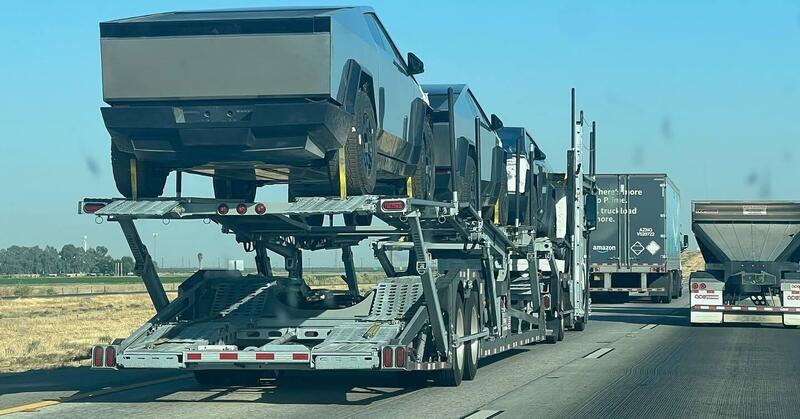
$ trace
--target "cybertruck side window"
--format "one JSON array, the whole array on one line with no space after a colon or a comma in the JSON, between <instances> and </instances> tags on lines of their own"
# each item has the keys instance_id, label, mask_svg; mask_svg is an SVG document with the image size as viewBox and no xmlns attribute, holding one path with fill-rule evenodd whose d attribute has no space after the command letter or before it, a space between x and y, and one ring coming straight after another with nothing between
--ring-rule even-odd
<instances>
[{"instance_id":1,"label":"cybertruck side window","mask_svg":"<svg viewBox=\"0 0 800 419\"><path fill-rule=\"evenodd\" d=\"M384 49L389 55L393 56L396 63L403 67L405 72L407 68L405 61L399 51L391 40L384 28L375 14L368 13L364 15L367 20L370 30L375 37L375 30L382 41L378 44L382 44Z\"/></svg>"},{"instance_id":2,"label":"cybertruck side window","mask_svg":"<svg viewBox=\"0 0 800 419\"><path fill-rule=\"evenodd\" d=\"M370 14L365 14L364 17L371 35L375 42L379 47L385 51L388 51L388 46L384 38L378 25L374 15Z\"/></svg>"}]
</instances>

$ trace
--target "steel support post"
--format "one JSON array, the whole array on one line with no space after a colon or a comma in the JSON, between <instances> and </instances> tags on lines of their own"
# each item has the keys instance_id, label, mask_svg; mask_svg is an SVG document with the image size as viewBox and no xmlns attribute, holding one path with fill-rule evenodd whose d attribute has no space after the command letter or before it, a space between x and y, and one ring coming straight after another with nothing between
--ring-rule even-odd
<instances>
[{"instance_id":1,"label":"steel support post","mask_svg":"<svg viewBox=\"0 0 800 419\"><path fill-rule=\"evenodd\" d=\"M408 220L411 235L414 245L414 249L417 255L416 271L421 277L424 299L432 329L434 341L437 349L441 354L446 354L449 358L450 352L448 348L448 335L443 316L440 302L438 296L438 292L434 275L419 219L416 215L408 216Z\"/></svg>"},{"instance_id":2,"label":"steel support post","mask_svg":"<svg viewBox=\"0 0 800 419\"><path fill-rule=\"evenodd\" d=\"M155 268L151 257L140 237L132 219L118 219L117 221L122 229L129 246L136 262L135 269L135 273L141 277L156 311L160 311L169 304L169 300Z\"/></svg>"}]
</instances>

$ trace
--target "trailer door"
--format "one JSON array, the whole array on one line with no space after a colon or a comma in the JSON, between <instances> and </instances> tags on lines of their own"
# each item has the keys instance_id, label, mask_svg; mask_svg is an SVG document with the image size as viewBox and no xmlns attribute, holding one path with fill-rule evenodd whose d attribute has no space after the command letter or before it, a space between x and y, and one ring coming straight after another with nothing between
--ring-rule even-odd
<instances>
[{"instance_id":1,"label":"trailer door","mask_svg":"<svg viewBox=\"0 0 800 419\"><path fill-rule=\"evenodd\" d=\"M642 265L651 266L664 264L665 240L665 193L666 181L663 176L653 175L629 175L627 183L627 216L628 222L627 235L627 254L631 266Z\"/></svg>"},{"instance_id":2,"label":"trailer door","mask_svg":"<svg viewBox=\"0 0 800 419\"><path fill-rule=\"evenodd\" d=\"M621 263L620 256L621 243L620 216L624 205L620 191L621 182L625 176L617 175L597 175L596 182L598 193L598 212L597 229L590 234L590 264L595 265L611 265L619 268Z\"/></svg>"}]
</instances>

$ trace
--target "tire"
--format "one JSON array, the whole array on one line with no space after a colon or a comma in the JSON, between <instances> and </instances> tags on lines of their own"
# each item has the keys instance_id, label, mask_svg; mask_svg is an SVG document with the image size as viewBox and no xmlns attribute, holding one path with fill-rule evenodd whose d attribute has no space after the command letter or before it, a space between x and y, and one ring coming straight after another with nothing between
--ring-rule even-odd
<instances>
[{"instance_id":1,"label":"tire","mask_svg":"<svg viewBox=\"0 0 800 419\"><path fill-rule=\"evenodd\" d=\"M228 199L251 203L255 201L255 199L257 188L257 182L255 181L234 179L218 177L214 177L213 182L214 194L216 199Z\"/></svg>"},{"instance_id":2,"label":"tire","mask_svg":"<svg viewBox=\"0 0 800 419\"><path fill-rule=\"evenodd\" d=\"M346 186L348 195L363 195L372 193L375 187L377 176L377 124L374 109L368 94L363 90L359 90L356 96L355 110L344 148L346 161Z\"/></svg>"},{"instance_id":3,"label":"tire","mask_svg":"<svg viewBox=\"0 0 800 419\"><path fill-rule=\"evenodd\" d=\"M586 323L582 320L577 320L574 325L573 330L576 331L584 331L586 327Z\"/></svg>"},{"instance_id":4,"label":"tire","mask_svg":"<svg viewBox=\"0 0 800 419\"><path fill-rule=\"evenodd\" d=\"M423 135L423 142L415 171L413 177L412 197L419 199L430 200L434 199L435 185L435 161L433 153L433 135L429 117L426 115L424 122Z\"/></svg>"},{"instance_id":5,"label":"tire","mask_svg":"<svg viewBox=\"0 0 800 419\"><path fill-rule=\"evenodd\" d=\"M672 301L672 296L671 291L669 294L663 297L661 302L664 304L670 304Z\"/></svg>"},{"instance_id":6,"label":"tire","mask_svg":"<svg viewBox=\"0 0 800 419\"><path fill-rule=\"evenodd\" d=\"M169 171L168 169L162 168L149 162L138 161L133 154L122 152L112 142L111 151L112 171L116 186L118 190L126 199L134 199L132 185L131 160L136 160L136 172L137 198L155 198L161 196L163 193Z\"/></svg>"},{"instance_id":7,"label":"tire","mask_svg":"<svg viewBox=\"0 0 800 419\"><path fill-rule=\"evenodd\" d=\"M473 157L469 156L467 159L465 169L463 175L457 175L457 189L459 202L468 202L477 211L478 207L476 197L476 191L474 179L476 175L476 163Z\"/></svg>"},{"instance_id":8,"label":"tire","mask_svg":"<svg viewBox=\"0 0 800 419\"><path fill-rule=\"evenodd\" d=\"M553 330L553 334L545 337L548 344L554 344L558 342L563 340L564 336L564 320L563 316L558 318L549 320L547 322L547 328Z\"/></svg>"},{"instance_id":9,"label":"tire","mask_svg":"<svg viewBox=\"0 0 800 419\"><path fill-rule=\"evenodd\" d=\"M460 385L463 377L465 345L461 344L458 348L454 349L452 359L448 360L451 366L449 369L437 371L435 377L437 383L443 386L456 387ZM456 330L451 330L450 336L454 338L460 338L465 336L464 304L460 301L456 303L456 309L455 318L452 322Z\"/></svg>"},{"instance_id":10,"label":"tire","mask_svg":"<svg viewBox=\"0 0 800 419\"><path fill-rule=\"evenodd\" d=\"M479 314L479 302L477 293L471 293L470 297L465 302L465 334L470 335L478 333L481 328L481 324ZM480 356L480 339L469 342L466 346L464 352L465 356L463 378L465 380L472 380L477 376L478 363Z\"/></svg>"}]
</instances>

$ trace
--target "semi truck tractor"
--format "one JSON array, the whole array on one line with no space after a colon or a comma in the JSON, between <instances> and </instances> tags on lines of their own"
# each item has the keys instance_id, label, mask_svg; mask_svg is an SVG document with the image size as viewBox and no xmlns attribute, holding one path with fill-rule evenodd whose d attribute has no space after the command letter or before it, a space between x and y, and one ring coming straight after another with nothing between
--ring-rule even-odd
<instances>
[{"instance_id":1,"label":"semi truck tractor","mask_svg":"<svg viewBox=\"0 0 800 419\"><path fill-rule=\"evenodd\" d=\"M692 229L705 262L705 270L690 274L690 321L692 325L708 323L765 323L782 324L792 328L800 325L800 226L800 202L756 201L694 201L692 205Z\"/></svg>"},{"instance_id":2,"label":"semi truck tractor","mask_svg":"<svg viewBox=\"0 0 800 419\"><path fill-rule=\"evenodd\" d=\"M598 206L597 230L592 233L590 248L591 292L597 298L617 296L640 297L649 297L655 302L668 303L682 294L681 252L686 248L688 237L681 234L679 215L680 201L680 191L666 174L598 174L596 178Z\"/></svg>"}]
</instances>

